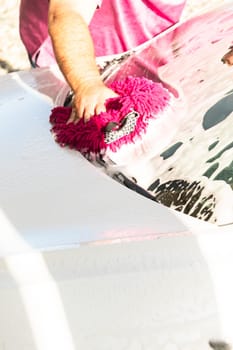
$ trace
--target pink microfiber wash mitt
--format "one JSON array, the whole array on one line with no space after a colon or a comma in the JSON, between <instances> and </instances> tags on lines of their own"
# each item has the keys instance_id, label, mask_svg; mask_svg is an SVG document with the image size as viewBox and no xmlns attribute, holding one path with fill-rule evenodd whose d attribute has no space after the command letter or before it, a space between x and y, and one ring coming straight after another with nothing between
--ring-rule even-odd
<instances>
[{"instance_id":1,"label":"pink microfiber wash mitt","mask_svg":"<svg viewBox=\"0 0 233 350\"><path fill-rule=\"evenodd\" d=\"M51 130L55 137L55 140L62 146L68 146L79 151L84 155L91 154L105 154L109 152L116 155L123 147L131 145L133 147L144 138L147 133L149 125L154 121L163 117L171 108L171 102L173 95L160 83L141 77L129 76L121 80L114 81L109 87L115 91L119 96L106 101L106 111L94 116L86 123L82 119L76 123L67 123L71 113L71 107L55 107L50 116L50 121L52 125ZM149 138L153 137L153 131L151 132Z\"/></svg>"}]
</instances>

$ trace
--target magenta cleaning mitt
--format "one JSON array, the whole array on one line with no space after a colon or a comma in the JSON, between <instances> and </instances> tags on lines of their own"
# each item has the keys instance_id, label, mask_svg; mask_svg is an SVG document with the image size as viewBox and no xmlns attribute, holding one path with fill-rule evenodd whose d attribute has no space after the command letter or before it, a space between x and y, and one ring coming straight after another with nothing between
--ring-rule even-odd
<instances>
[{"instance_id":1,"label":"magenta cleaning mitt","mask_svg":"<svg viewBox=\"0 0 233 350\"><path fill-rule=\"evenodd\" d=\"M141 139L146 132L150 121L162 117L163 112L165 112L169 106L172 95L162 84L142 77L136 77L130 76L114 82L109 86L120 96L106 101L106 111L94 116L86 123L82 119L76 123L67 123L71 113L71 107L55 107L50 116L50 121L52 125L51 130L55 137L55 140L62 146L68 146L79 151L83 154L92 153L104 154L108 150L112 152L116 152L124 145L134 144Z\"/></svg>"}]
</instances>

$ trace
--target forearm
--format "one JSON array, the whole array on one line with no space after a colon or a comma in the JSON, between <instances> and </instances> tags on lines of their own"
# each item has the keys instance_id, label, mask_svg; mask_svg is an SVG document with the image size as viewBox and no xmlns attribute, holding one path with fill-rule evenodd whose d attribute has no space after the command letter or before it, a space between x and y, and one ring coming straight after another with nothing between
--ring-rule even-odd
<instances>
[{"instance_id":1,"label":"forearm","mask_svg":"<svg viewBox=\"0 0 233 350\"><path fill-rule=\"evenodd\" d=\"M58 9L49 12L49 31L52 41L57 62L66 79L74 92L78 91L81 85L90 80L100 80L99 70L96 64L93 42L86 23L82 17L76 12L70 10Z\"/></svg>"},{"instance_id":2,"label":"forearm","mask_svg":"<svg viewBox=\"0 0 233 350\"><path fill-rule=\"evenodd\" d=\"M70 121L74 121L83 118L87 122L93 115L106 111L105 100L118 96L115 92L107 87L102 80L96 62L93 42L87 25L90 21L96 9L97 0L49 0L49 32L53 43L54 51L58 64L72 90L74 91L73 106L73 110Z\"/></svg>"}]
</instances>

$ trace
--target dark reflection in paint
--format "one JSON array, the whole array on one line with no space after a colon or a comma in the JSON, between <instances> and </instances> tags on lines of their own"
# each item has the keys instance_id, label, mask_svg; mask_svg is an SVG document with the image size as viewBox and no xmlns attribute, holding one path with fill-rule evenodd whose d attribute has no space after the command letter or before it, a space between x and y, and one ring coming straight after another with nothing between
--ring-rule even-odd
<instances>
[{"instance_id":1,"label":"dark reflection in paint","mask_svg":"<svg viewBox=\"0 0 233 350\"><path fill-rule=\"evenodd\" d=\"M208 177L209 179L213 174L218 168L219 166L219 163L215 163L210 167L209 167L203 175L204 176Z\"/></svg>"},{"instance_id":2,"label":"dark reflection in paint","mask_svg":"<svg viewBox=\"0 0 233 350\"><path fill-rule=\"evenodd\" d=\"M233 93L233 89L229 91L224 95L228 95Z\"/></svg>"},{"instance_id":3,"label":"dark reflection in paint","mask_svg":"<svg viewBox=\"0 0 233 350\"><path fill-rule=\"evenodd\" d=\"M175 154L175 153L183 143L181 142L177 142L177 143L173 145L169 148L166 150L160 155L164 160L170 157L174 154Z\"/></svg>"},{"instance_id":4,"label":"dark reflection in paint","mask_svg":"<svg viewBox=\"0 0 233 350\"><path fill-rule=\"evenodd\" d=\"M147 191L141 187L137 185L137 180L134 178L129 179L122 173L116 173L113 175L113 179L114 179L128 188L154 201L155 201L155 198Z\"/></svg>"},{"instance_id":5,"label":"dark reflection in paint","mask_svg":"<svg viewBox=\"0 0 233 350\"><path fill-rule=\"evenodd\" d=\"M148 191L153 191L153 196L155 201L162 204L175 209L191 216L207 221L213 216L215 206L216 202L215 198L212 193L208 196L203 195L204 186L201 186L200 181L195 181L191 183L185 180L181 179L173 180L160 184L160 181L157 179L153 184L149 186Z\"/></svg>"},{"instance_id":6,"label":"dark reflection in paint","mask_svg":"<svg viewBox=\"0 0 233 350\"><path fill-rule=\"evenodd\" d=\"M205 131L206 130L210 128L213 127L227 118L233 111L233 94L230 94L220 100L209 109L204 116L202 125Z\"/></svg>"},{"instance_id":7,"label":"dark reflection in paint","mask_svg":"<svg viewBox=\"0 0 233 350\"><path fill-rule=\"evenodd\" d=\"M214 142L208 147L208 150L210 151L216 147L219 142L219 140L218 140Z\"/></svg>"},{"instance_id":8,"label":"dark reflection in paint","mask_svg":"<svg viewBox=\"0 0 233 350\"><path fill-rule=\"evenodd\" d=\"M232 190L233 188L233 161L232 161L229 166L224 168L214 179L215 180L222 180L224 181L231 186Z\"/></svg>"},{"instance_id":9,"label":"dark reflection in paint","mask_svg":"<svg viewBox=\"0 0 233 350\"><path fill-rule=\"evenodd\" d=\"M216 200L213 194L205 195L203 194L204 186L198 181L189 182L183 179L179 179L162 183L157 179L151 184L147 190L145 190L123 174L121 173L116 173L113 178L125 186L134 191L156 202L172 208L176 210L184 213L196 218L201 219L205 221L212 219L213 222L217 220L214 216L214 211L216 204Z\"/></svg>"},{"instance_id":10,"label":"dark reflection in paint","mask_svg":"<svg viewBox=\"0 0 233 350\"><path fill-rule=\"evenodd\" d=\"M233 47L231 46L229 47L230 51L229 51L223 56L221 60L223 63L228 65L231 66L233 65Z\"/></svg>"},{"instance_id":11,"label":"dark reflection in paint","mask_svg":"<svg viewBox=\"0 0 233 350\"><path fill-rule=\"evenodd\" d=\"M232 346L228 343L224 341L220 340L210 340L209 343L210 347L215 350L231 350L232 348Z\"/></svg>"},{"instance_id":12,"label":"dark reflection in paint","mask_svg":"<svg viewBox=\"0 0 233 350\"><path fill-rule=\"evenodd\" d=\"M150 174L146 173L146 182L143 171L137 174L132 166L132 174L129 166L127 170L127 175L117 174L111 161L102 162L111 176L129 188L152 200L182 212L201 219L223 224L227 224L232 221L233 215L225 222L225 208L232 197L231 186L233 189L233 167L231 154L233 150L231 123L233 119L233 81L232 70L222 66L221 59L227 49L232 42L233 5L231 4L197 17L168 32L133 50L127 57L123 54L117 58L100 66L103 79L107 84L130 75L137 76L143 76L154 81L162 82L176 98L183 97L185 102L189 109L183 124L174 137L173 141L164 148L159 157L155 148L155 154L151 162ZM167 127L173 127L172 120ZM166 133L162 136L166 138ZM222 180L218 182L213 180Z\"/></svg>"},{"instance_id":13,"label":"dark reflection in paint","mask_svg":"<svg viewBox=\"0 0 233 350\"><path fill-rule=\"evenodd\" d=\"M159 186L160 182L160 181L161 180L157 179L148 187L148 191L153 191Z\"/></svg>"},{"instance_id":14,"label":"dark reflection in paint","mask_svg":"<svg viewBox=\"0 0 233 350\"><path fill-rule=\"evenodd\" d=\"M230 144L225 147L219 152L218 153L218 154L208 160L207 159L207 163L209 163L213 162L222 156L223 153L232 148L233 148L233 142L230 143Z\"/></svg>"}]
</instances>

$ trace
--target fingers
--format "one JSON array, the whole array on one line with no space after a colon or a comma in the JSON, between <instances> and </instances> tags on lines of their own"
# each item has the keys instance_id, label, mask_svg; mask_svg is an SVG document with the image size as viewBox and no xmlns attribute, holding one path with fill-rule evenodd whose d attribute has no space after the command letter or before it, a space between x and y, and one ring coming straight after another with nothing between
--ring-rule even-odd
<instances>
[{"instance_id":1,"label":"fingers","mask_svg":"<svg viewBox=\"0 0 233 350\"><path fill-rule=\"evenodd\" d=\"M72 123L72 122L75 123L79 121L79 119L76 112L75 108L72 108L71 114L67 122L67 124Z\"/></svg>"},{"instance_id":2,"label":"fingers","mask_svg":"<svg viewBox=\"0 0 233 350\"><path fill-rule=\"evenodd\" d=\"M103 104L104 103L100 103L96 105L95 110L95 114L97 115L101 113L102 112L106 112L106 108L105 103Z\"/></svg>"},{"instance_id":3,"label":"fingers","mask_svg":"<svg viewBox=\"0 0 233 350\"><path fill-rule=\"evenodd\" d=\"M100 114L101 112L105 112L106 110L105 104L101 103L100 103L96 105L89 105L85 107L85 106L78 105L78 109L73 106L71 114L67 122L68 124L72 122L76 124L81 118L83 118L85 123L86 122L89 121L92 116Z\"/></svg>"},{"instance_id":4,"label":"fingers","mask_svg":"<svg viewBox=\"0 0 233 350\"><path fill-rule=\"evenodd\" d=\"M101 113L106 111L106 107L105 105L107 99L119 96L112 90L103 85L103 86L97 88L92 86L88 89L85 90L85 93L80 93L75 96L73 102L73 107L71 115L68 121L68 123L72 122L77 123L82 117L85 122L89 121L92 116L97 115Z\"/></svg>"},{"instance_id":5,"label":"fingers","mask_svg":"<svg viewBox=\"0 0 233 350\"><path fill-rule=\"evenodd\" d=\"M95 101L90 101L92 102L86 105L78 112L84 120L85 122L89 121L92 116L100 114L101 112L105 112L106 110L105 103L105 99L104 101L93 103Z\"/></svg>"}]
</instances>

